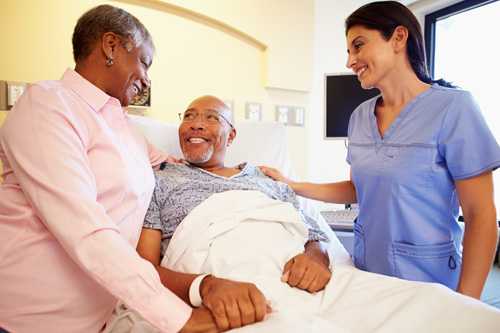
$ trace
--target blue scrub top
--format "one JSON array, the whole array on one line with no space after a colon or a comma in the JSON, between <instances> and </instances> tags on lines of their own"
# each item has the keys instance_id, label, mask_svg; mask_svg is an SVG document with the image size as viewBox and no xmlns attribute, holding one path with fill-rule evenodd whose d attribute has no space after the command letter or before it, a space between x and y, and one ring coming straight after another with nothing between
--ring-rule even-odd
<instances>
[{"instance_id":1,"label":"blue scrub top","mask_svg":"<svg viewBox=\"0 0 500 333\"><path fill-rule=\"evenodd\" d=\"M460 275L462 231L458 223L459 204L454 181L475 176L500 166L500 148L485 122L475 101L467 91L432 85L429 89L419 95L404 108L382 137L379 133L374 112L378 96L363 103L353 112L349 124L349 140L347 161L351 166L352 180L355 186L360 213L354 226L355 239L353 255L356 268L410 280L437 282L456 290Z\"/></svg>"}]
</instances>

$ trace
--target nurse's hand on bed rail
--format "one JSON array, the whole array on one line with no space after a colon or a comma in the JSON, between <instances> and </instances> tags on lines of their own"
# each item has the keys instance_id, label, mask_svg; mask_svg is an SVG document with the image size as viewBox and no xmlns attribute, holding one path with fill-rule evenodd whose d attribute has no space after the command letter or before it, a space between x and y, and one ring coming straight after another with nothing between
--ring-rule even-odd
<instances>
[{"instance_id":1,"label":"nurse's hand on bed rail","mask_svg":"<svg viewBox=\"0 0 500 333\"><path fill-rule=\"evenodd\" d=\"M326 285L330 280L331 276L331 272L329 268L329 261L328 257L321 248L318 242L313 241L307 243L305 252L294 257L285 264L281 280L287 283L291 286L314 293L324 289Z\"/></svg>"},{"instance_id":2,"label":"nurse's hand on bed rail","mask_svg":"<svg viewBox=\"0 0 500 333\"><path fill-rule=\"evenodd\" d=\"M262 321L267 313L271 312L271 308L267 305L265 297L259 289L252 283L238 282L215 277L213 276L207 276L202 282L200 289L200 293L204 304L211 312L219 329L223 331Z\"/></svg>"},{"instance_id":3,"label":"nurse's hand on bed rail","mask_svg":"<svg viewBox=\"0 0 500 333\"><path fill-rule=\"evenodd\" d=\"M289 179L283 176L281 172L277 169L265 166L259 166L260 170L267 176L273 179L273 180L283 182L289 184L290 186L293 182Z\"/></svg>"}]
</instances>

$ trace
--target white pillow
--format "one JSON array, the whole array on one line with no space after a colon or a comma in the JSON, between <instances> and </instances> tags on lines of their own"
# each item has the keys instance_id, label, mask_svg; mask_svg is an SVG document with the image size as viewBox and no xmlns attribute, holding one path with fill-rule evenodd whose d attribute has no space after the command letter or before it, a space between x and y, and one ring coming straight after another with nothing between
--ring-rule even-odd
<instances>
[{"instance_id":1,"label":"white pillow","mask_svg":"<svg viewBox=\"0 0 500 333\"><path fill-rule=\"evenodd\" d=\"M146 117L132 115L128 115L131 122L139 131L143 133L150 143L160 150L176 157L182 157L182 153L179 145L178 134L178 124L168 123Z\"/></svg>"},{"instance_id":2,"label":"white pillow","mask_svg":"<svg viewBox=\"0 0 500 333\"><path fill-rule=\"evenodd\" d=\"M229 166L233 166L243 162L249 162L255 165L266 165L274 167L280 170L286 175L290 175L291 171L291 167L288 156L286 130L286 128L281 124L273 122L264 122L242 121L235 125L237 133L234 141L227 151L225 159L225 163ZM151 143L161 150L177 157L182 157L178 136L178 124L166 123L151 118L129 115L132 122L147 138Z\"/></svg>"}]
</instances>

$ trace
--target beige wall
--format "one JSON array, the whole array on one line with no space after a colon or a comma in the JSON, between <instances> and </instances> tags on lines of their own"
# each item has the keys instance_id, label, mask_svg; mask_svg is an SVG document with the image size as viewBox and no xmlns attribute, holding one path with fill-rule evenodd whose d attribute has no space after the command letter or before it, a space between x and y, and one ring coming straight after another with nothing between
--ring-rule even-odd
<instances>
[{"instance_id":1,"label":"beige wall","mask_svg":"<svg viewBox=\"0 0 500 333\"><path fill-rule=\"evenodd\" d=\"M304 91L310 91L312 72L312 55L314 20L314 1L309 0L171 0L164 1L205 14L228 24L254 37L265 44L267 48L265 61L267 68L265 72L264 82L267 87L290 89Z\"/></svg>"},{"instance_id":2,"label":"beige wall","mask_svg":"<svg viewBox=\"0 0 500 333\"><path fill-rule=\"evenodd\" d=\"M346 65L347 58L344 25L345 18L356 9L369 0L315 0L314 63L314 72L313 87L311 91L311 100L310 109L318 110L309 114L310 129L308 139L307 158L310 164L308 171L308 179L319 182L329 182L343 180L349 178L349 167L345 160L347 151L344 140L325 140L325 74L331 73L350 72Z\"/></svg>"},{"instance_id":3,"label":"beige wall","mask_svg":"<svg viewBox=\"0 0 500 333\"><path fill-rule=\"evenodd\" d=\"M85 0L1 0L0 5L0 30L13 33L4 33L2 43L5 47L0 54L0 80L10 80L31 82L46 79L58 79L66 67L74 67L71 51L71 34L77 19L85 11L100 3L109 3L122 7L138 17L148 28L152 34L156 45L156 55L150 73L152 81L152 106L148 111L149 116L169 121L176 121L176 116L194 97L204 94L212 94L234 102L236 119L243 119L245 101L262 102L264 109L264 120L274 120L274 105L279 104L305 106L309 104L309 89L312 78L312 52L314 9L314 2L307 0L237 0L175 0L162 2L200 15L194 20L161 8L162 1L154 0L107 1ZM306 174L305 150L306 128L290 128L289 133L292 161L297 172L301 177ZM265 50L236 36L203 21L203 17L214 19L226 26L249 36L264 45Z\"/></svg>"},{"instance_id":4,"label":"beige wall","mask_svg":"<svg viewBox=\"0 0 500 333\"><path fill-rule=\"evenodd\" d=\"M3 123L8 113L5 111L0 111L0 128Z\"/></svg>"},{"instance_id":5,"label":"beige wall","mask_svg":"<svg viewBox=\"0 0 500 333\"><path fill-rule=\"evenodd\" d=\"M2 126L3 122L4 122L7 115L7 112L3 111L0 111L0 127ZM2 172L3 170L1 160L0 162L0 182L2 179Z\"/></svg>"}]
</instances>

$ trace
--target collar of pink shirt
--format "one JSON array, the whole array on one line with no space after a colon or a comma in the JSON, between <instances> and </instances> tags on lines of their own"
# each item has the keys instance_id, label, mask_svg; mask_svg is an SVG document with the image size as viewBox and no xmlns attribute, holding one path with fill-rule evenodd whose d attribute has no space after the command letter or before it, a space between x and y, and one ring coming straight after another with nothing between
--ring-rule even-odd
<instances>
[{"instance_id":1,"label":"collar of pink shirt","mask_svg":"<svg viewBox=\"0 0 500 333\"><path fill-rule=\"evenodd\" d=\"M67 87L73 91L83 99L94 111L99 112L103 109L105 105L109 104L113 104L117 107L121 107L120 102L115 98L110 96L100 89L83 77L73 69L68 68L63 75L61 79L62 84Z\"/></svg>"}]
</instances>

